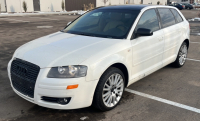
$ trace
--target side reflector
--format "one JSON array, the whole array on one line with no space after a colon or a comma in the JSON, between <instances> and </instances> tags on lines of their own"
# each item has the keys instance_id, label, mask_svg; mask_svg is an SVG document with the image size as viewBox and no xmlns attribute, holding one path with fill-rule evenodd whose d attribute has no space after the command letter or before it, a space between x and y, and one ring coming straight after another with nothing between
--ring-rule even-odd
<instances>
[{"instance_id":1,"label":"side reflector","mask_svg":"<svg viewBox=\"0 0 200 121\"><path fill-rule=\"evenodd\" d=\"M67 86L67 89L73 89L78 88L78 84L74 85L71 85Z\"/></svg>"}]
</instances>

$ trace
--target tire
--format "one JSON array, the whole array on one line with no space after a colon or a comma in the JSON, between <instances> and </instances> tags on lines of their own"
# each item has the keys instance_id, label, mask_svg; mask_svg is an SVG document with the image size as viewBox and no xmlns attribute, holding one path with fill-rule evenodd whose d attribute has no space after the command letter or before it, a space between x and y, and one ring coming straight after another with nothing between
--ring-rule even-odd
<instances>
[{"instance_id":1,"label":"tire","mask_svg":"<svg viewBox=\"0 0 200 121\"><path fill-rule=\"evenodd\" d=\"M112 109L115 108L120 101L122 97L124 91L125 85L125 78L123 73L120 69L113 67L109 67L111 68L107 69L101 77L97 85L94 95L93 99L93 103L92 106L102 111L107 111ZM116 84L112 83L116 77L118 80ZM117 85L119 86L118 88L116 87ZM114 102L113 100L114 98Z\"/></svg>"},{"instance_id":2,"label":"tire","mask_svg":"<svg viewBox=\"0 0 200 121\"><path fill-rule=\"evenodd\" d=\"M172 63L174 67L180 68L181 67L185 64L187 56L188 50L187 43L185 42L183 42L180 48L176 59L174 63Z\"/></svg>"}]
</instances>

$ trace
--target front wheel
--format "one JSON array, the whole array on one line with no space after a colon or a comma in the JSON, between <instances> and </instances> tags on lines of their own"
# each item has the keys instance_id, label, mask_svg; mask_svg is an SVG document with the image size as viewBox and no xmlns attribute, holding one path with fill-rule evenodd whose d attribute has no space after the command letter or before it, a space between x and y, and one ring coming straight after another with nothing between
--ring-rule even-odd
<instances>
[{"instance_id":1,"label":"front wheel","mask_svg":"<svg viewBox=\"0 0 200 121\"><path fill-rule=\"evenodd\" d=\"M179 68L180 67L181 67L185 64L187 56L188 50L188 48L186 42L183 42L179 50L178 55L175 62L173 64L174 66Z\"/></svg>"},{"instance_id":2,"label":"front wheel","mask_svg":"<svg viewBox=\"0 0 200 121\"><path fill-rule=\"evenodd\" d=\"M98 109L102 111L107 111L112 109L115 108L120 101L122 97L122 95L124 91L125 84L125 80L124 75L120 69L113 67L111 67L103 74L98 83L96 88L93 100L93 106Z\"/></svg>"}]
</instances>

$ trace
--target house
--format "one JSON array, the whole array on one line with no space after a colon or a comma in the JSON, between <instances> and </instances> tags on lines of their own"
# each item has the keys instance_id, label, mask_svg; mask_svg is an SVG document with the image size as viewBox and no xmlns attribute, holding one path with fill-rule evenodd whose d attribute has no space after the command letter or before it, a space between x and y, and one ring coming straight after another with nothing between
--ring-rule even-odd
<instances>
[{"instance_id":1,"label":"house","mask_svg":"<svg viewBox=\"0 0 200 121\"><path fill-rule=\"evenodd\" d=\"M5 0L6 2L7 8L7 12L24 12L23 7L22 5L24 1L26 2L27 6L27 12L42 11L46 11L50 12L53 11L51 12L58 11L62 11L61 4L62 0Z\"/></svg>"},{"instance_id":2,"label":"house","mask_svg":"<svg viewBox=\"0 0 200 121\"><path fill-rule=\"evenodd\" d=\"M65 4L65 8L67 11L78 10L82 10L84 9L84 5L87 6L92 4L95 7L106 6L110 5L114 5L133 4L153 4L155 5L159 1L161 5L164 5L168 3L170 1L168 0L0 0L0 5L1 3L3 7L2 11L13 12L24 12L23 7L23 5L22 5L24 1L26 2L28 9L27 7L27 12L31 12L38 11L47 12L62 11L61 4L63 1Z\"/></svg>"},{"instance_id":3,"label":"house","mask_svg":"<svg viewBox=\"0 0 200 121\"><path fill-rule=\"evenodd\" d=\"M105 6L112 5L116 5L131 4L152 4L156 5L158 1L160 1L160 4L164 5L168 3L167 1L170 1L168 0L65 0L65 4L66 10L82 10L84 6L84 4L87 5L91 3L92 5L93 3L95 7Z\"/></svg>"}]
</instances>

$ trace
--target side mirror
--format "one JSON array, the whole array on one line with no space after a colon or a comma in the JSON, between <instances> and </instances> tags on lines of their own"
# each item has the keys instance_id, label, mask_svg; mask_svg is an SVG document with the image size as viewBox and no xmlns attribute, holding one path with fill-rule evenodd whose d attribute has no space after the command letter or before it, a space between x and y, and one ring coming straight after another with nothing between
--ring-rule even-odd
<instances>
[{"instance_id":1,"label":"side mirror","mask_svg":"<svg viewBox=\"0 0 200 121\"><path fill-rule=\"evenodd\" d=\"M139 36L152 36L153 34L153 32L149 29L142 28L138 28L136 32L135 31L135 35L138 37Z\"/></svg>"},{"instance_id":2,"label":"side mirror","mask_svg":"<svg viewBox=\"0 0 200 121\"><path fill-rule=\"evenodd\" d=\"M72 21L68 22L67 26L72 23L70 22Z\"/></svg>"}]
</instances>

